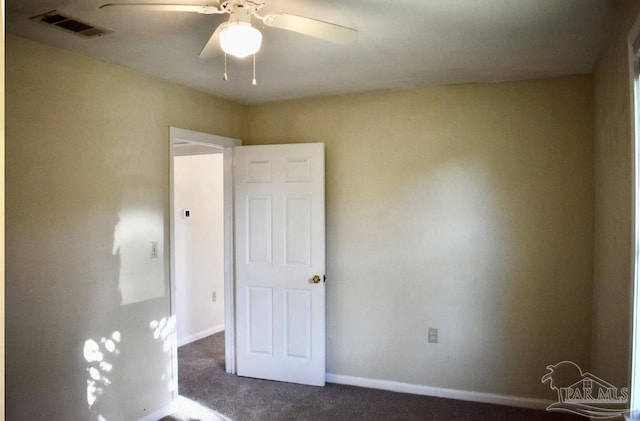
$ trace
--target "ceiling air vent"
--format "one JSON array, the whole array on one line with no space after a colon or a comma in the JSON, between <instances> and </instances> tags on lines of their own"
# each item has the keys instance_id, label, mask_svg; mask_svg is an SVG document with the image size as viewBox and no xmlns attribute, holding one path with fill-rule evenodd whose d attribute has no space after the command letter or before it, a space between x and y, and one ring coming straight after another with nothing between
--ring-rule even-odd
<instances>
[{"instance_id":1,"label":"ceiling air vent","mask_svg":"<svg viewBox=\"0 0 640 421\"><path fill-rule=\"evenodd\" d=\"M102 36L111 33L112 31L89 24L67 15L65 13L55 10L29 18L32 20L53 26L86 38L90 38Z\"/></svg>"}]
</instances>

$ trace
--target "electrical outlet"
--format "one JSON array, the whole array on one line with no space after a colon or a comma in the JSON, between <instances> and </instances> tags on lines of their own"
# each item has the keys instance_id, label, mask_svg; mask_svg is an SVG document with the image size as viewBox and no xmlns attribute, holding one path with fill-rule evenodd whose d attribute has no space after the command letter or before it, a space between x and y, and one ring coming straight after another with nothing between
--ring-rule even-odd
<instances>
[{"instance_id":1,"label":"electrical outlet","mask_svg":"<svg viewBox=\"0 0 640 421\"><path fill-rule=\"evenodd\" d=\"M150 258L153 259L157 259L158 257L158 242L156 241L152 241L154 242L151 242L150 254Z\"/></svg>"},{"instance_id":2,"label":"electrical outlet","mask_svg":"<svg viewBox=\"0 0 640 421\"><path fill-rule=\"evenodd\" d=\"M217 300L217 294L214 290L212 293L212 302L216 302Z\"/></svg>"},{"instance_id":3,"label":"electrical outlet","mask_svg":"<svg viewBox=\"0 0 640 421\"><path fill-rule=\"evenodd\" d=\"M428 328L428 343L438 343L438 329L436 328Z\"/></svg>"}]
</instances>

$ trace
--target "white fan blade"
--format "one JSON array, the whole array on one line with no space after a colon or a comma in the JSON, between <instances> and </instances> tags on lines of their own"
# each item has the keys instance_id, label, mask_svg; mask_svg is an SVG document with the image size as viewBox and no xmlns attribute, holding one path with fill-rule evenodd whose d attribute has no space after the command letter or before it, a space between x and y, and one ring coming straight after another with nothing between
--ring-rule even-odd
<instances>
[{"instance_id":1,"label":"white fan blade","mask_svg":"<svg viewBox=\"0 0 640 421\"><path fill-rule=\"evenodd\" d=\"M263 20L265 25L300 33L313 37L336 43L346 44L354 42L357 37L357 31L351 28L322 21L304 17L283 13L276 13L266 15Z\"/></svg>"},{"instance_id":2,"label":"white fan blade","mask_svg":"<svg viewBox=\"0 0 640 421\"><path fill-rule=\"evenodd\" d=\"M204 14L214 14L227 13L219 9L218 6L210 5L195 5L175 4L153 3L108 3L100 6L100 10L115 10L120 9L125 10L161 11L176 12L188 12Z\"/></svg>"},{"instance_id":3,"label":"white fan blade","mask_svg":"<svg viewBox=\"0 0 640 421\"><path fill-rule=\"evenodd\" d=\"M211 58L219 55L222 51L220 47L219 37L220 33L227 23L223 23L218 26L202 50L199 57L202 59Z\"/></svg>"}]
</instances>

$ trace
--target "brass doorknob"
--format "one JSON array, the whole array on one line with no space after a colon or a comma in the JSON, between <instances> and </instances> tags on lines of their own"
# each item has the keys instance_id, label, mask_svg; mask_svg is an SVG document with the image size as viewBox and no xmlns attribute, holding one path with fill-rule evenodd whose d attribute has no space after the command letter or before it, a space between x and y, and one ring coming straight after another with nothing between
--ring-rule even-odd
<instances>
[{"instance_id":1,"label":"brass doorknob","mask_svg":"<svg viewBox=\"0 0 640 421\"><path fill-rule=\"evenodd\" d=\"M318 275L314 275L312 279L312 281L315 285L316 284L321 282L321 277Z\"/></svg>"}]
</instances>

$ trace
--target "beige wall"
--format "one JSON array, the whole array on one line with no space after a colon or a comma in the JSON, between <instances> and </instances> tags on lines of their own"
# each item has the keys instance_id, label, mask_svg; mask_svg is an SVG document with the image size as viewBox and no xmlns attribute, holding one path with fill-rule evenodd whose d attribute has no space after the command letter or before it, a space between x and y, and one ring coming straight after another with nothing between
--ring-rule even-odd
<instances>
[{"instance_id":1,"label":"beige wall","mask_svg":"<svg viewBox=\"0 0 640 421\"><path fill-rule=\"evenodd\" d=\"M154 325L169 316L168 273L169 125L239 138L243 107L192 90L157 80L109 64L8 35L6 47L6 248L6 292L8 299L6 309L7 419L41 419L43 413L51 419L95 419L99 414L108 419L136 419L169 402L169 354L162 349L167 329L155 332ZM87 340L96 343L113 370L99 368L99 384L106 376L112 383L89 409L87 393L88 368L99 366L95 354L85 352ZM108 352L108 341L114 332L120 332L119 354ZM150 241L159 241L161 258L152 262L149 258Z\"/></svg>"},{"instance_id":2,"label":"beige wall","mask_svg":"<svg viewBox=\"0 0 640 421\"><path fill-rule=\"evenodd\" d=\"M620 1L614 32L599 62L595 77L595 227L592 351L592 372L619 387L630 384L630 369L632 272L632 170L633 148L631 129L631 95L630 70L628 56L628 38L632 25L640 11L640 1Z\"/></svg>"},{"instance_id":3,"label":"beige wall","mask_svg":"<svg viewBox=\"0 0 640 421\"><path fill-rule=\"evenodd\" d=\"M325 142L327 157L327 313L328 369L330 373L473 391L549 399L556 397L540 380L548 364L570 359L587 368L590 358L593 221L593 78L586 76L532 82L434 87L411 91L354 95L249 107L245 144ZM440 344L427 344L427 327L439 327Z\"/></svg>"}]
</instances>

